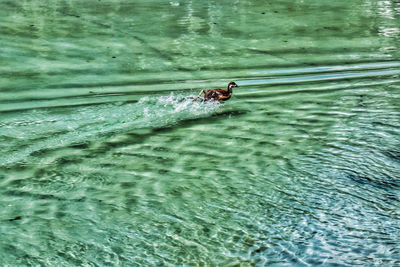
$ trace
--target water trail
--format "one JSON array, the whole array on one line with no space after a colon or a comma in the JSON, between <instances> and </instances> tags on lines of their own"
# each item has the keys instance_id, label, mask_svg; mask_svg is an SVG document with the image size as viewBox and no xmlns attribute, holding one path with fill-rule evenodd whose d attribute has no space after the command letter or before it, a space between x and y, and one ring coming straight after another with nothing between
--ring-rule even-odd
<instances>
[{"instance_id":1,"label":"water trail","mask_svg":"<svg viewBox=\"0 0 400 267\"><path fill-rule=\"evenodd\" d=\"M79 107L71 107L58 110L31 110L14 117L4 119L0 124L0 139L3 143L1 147L4 153L0 156L0 166L25 160L34 153L49 149L64 147L74 144L90 142L101 137L122 133L127 133L133 130L143 128L157 128L175 124L183 120L209 116L218 110L221 104L216 102L192 102L192 96L171 93L171 95L155 97L142 97L137 103L107 104ZM16 143L19 148L15 149Z\"/></svg>"}]
</instances>

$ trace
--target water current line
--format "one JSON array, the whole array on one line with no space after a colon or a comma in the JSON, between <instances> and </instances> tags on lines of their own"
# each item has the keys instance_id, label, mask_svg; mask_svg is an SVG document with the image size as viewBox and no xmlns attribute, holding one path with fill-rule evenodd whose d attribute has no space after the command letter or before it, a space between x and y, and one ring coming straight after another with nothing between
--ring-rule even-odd
<instances>
[{"instance_id":1,"label":"water current line","mask_svg":"<svg viewBox=\"0 0 400 267\"><path fill-rule=\"evenodd\" d=\"M365 72L361 72L339 73L330 74L308 75L301 76L280 78L264 79L258 79L244 80L240 82L240 85L261 85L282 84L286 84L299 83L321 81L332 80L351 79L366 78L384 76L400 75L400 70L393 70L371 71Z\"/></svg>"}]
</instances>

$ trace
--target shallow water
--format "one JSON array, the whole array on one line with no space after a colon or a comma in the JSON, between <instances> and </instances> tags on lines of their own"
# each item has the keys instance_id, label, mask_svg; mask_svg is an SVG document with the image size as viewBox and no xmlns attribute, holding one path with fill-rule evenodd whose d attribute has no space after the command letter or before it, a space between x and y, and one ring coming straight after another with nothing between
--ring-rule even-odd
<instances>
[{"instance_id":1,"label":"shallow water","mask_svg":"<svg viewBox=\"0 0 400 267\"><path fill-rule=\"evenodd\" d=\"M211 1L90 1L3 1L0 13L0 149L0 264L12 266L170 266L357 265L395 266L400 264L400 148L400 4L396 1ZM237 82L233 97L226 103L191 102L192 98L203 88L225 87L231 79Z\"/></svg>"}]
</instances>

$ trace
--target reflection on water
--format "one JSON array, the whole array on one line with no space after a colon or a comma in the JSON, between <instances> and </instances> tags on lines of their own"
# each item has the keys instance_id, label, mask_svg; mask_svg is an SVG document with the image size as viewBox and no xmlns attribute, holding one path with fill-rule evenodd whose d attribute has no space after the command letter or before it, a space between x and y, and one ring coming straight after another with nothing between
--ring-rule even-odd
<instances>
[{"instance_id":1,"label":"reflection on water","mask_svg":"<svg viewBox=\"0 0 400 267\"><path fill-rule=\"evenodd\" d=\"M261 1L138 1L134 3L106 0L78 1L46 1L4 2L0 11L0 32L2 37L0 57L0 149L0 264L15 266L39 265L50 266L113 265L155 266L306 265L399 265L400 107L399 4L395 1L276 1L272 3ZM222 104L192 102L192 98L203 88L225 87L231 79L237 82L232 99Z\"/></svg>"}]
</instances>

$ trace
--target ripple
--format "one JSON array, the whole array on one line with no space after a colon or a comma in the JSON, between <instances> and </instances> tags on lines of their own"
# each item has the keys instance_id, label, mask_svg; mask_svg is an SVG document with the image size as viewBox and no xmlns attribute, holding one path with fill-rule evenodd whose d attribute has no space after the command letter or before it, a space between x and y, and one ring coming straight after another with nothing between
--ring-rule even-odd
<instances>
[{"instance_id":1,"label":"ripple","mask_svg":"<svg viewBox=\"0 0 400 267\"><path fill-rule=\"evenodd\" d=\"M6 2L0 12L0 31L2 35L0 113L0 265L87 266L132 265L159 266L350 265L398 265L399 149L399 86L400 64L395 31L397 6L389 1L363 4L339 1L280 2L248 5L246 1L220 2L156 3L157 7L139 0L134 4L104 1L87 1L83 2L63 1L46 7L38 2ZM223 87L232 79L240 85L226 103L192 102L192 98L202 89Z\"/></svg>"}]
</instances>

